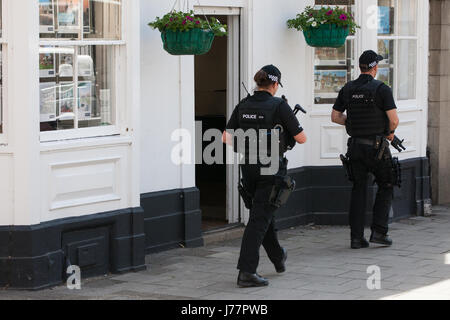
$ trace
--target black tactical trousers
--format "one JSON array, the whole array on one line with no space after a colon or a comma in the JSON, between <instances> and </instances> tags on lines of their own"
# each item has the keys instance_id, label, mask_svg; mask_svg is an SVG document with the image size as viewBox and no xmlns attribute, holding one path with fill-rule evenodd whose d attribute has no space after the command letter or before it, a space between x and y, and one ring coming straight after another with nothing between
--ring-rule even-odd
<instances>
[{"instance_id":1,"label":"black tactical trousers","mask_svg":"<svg viewBox=\"0 0 450 320\"><path fill-rule=\"evenodd\" d=\"M283 252L278 240L277 234L274 223L274 214L277 209L269 204L269 200L273 185L273 176L261 176L260 171L261 167L257 165L242 165L241 168L244 188L252 195L254 199L248 223L245 229L242 241L240 256L237 268L242 271L255 274L259 263L259 251L262 244L266 251L270 260L274 263L281 261L283 257ZM280 168L279 174L286 173L286 168Z\"/></svg>"},{"instance_id":2,"label":"black tactical trousers","mask_svg":"<svg viewBox=\"0 0 450 320\"><path fill-rule=\"evenodd\" d=\"M352 239L358 239L364 237L365 218L367 195L368 172L372 173L375 177L378 189L373 209L373 220L371 229L383 234L387 234L388 230L388 220L393 198L393 184L394 180L392 168L392 156L390 150L387 148L381 160L376 159L377 150L372 146L354 143L349 145L349 155L354 178L349 218Z\"/></svg>"}]
</instances>

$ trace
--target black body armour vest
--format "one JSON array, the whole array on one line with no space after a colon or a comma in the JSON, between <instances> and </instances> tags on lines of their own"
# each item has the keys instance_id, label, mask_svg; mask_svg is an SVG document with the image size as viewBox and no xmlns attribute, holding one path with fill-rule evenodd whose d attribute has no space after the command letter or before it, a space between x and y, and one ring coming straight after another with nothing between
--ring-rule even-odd
<instances>
[{"instance_id":1,"label":"black body armour vest","mask_svg":"<svg viewBox=\"0 0 450 320\"><path fill-rule=\"evenodd\" d=\"M255 101L249 97L241 101L238 112L239 118L239 128L243 130L245 134L245 145L240 145L235 132L234 148L236 152L246 155L246 158L259 155L259 154L271 156L271 138L272 134L271 130L275 128L276 124L276 117L280 106L283 100L279 98L273 97L265 101ZM281 155L285 152L278 147L279 153ZM279 139L276 143L280 144Z\"/></svg>"},{"instance_id":2,"label":"black body armour vest","mask_svg":"<svg viewBox=\"0 0 450 320\"><path fill-rule=\"evenodd\" d=\"M344 95L347 108L347 118L346 127L348 135L352 137L360 137L386 134L389 130L389 123L387 115L376 103L376 95L378 88L384 83L374 79L362 85L360 84L356 84L355 81L349 82L344 88Z\"/></svg>"}]
</instances>

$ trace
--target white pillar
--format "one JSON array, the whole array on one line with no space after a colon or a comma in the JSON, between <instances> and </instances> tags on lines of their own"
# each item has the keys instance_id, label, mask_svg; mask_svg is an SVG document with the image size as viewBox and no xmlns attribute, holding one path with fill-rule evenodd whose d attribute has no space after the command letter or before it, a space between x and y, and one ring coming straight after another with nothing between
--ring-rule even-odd
<instances>
[{"instance_id":1,"label":"white pillar","mask_svg":"<svg viewBox=\"0 0 450 320\"><path fill-rule=\"evenodd\" d=\"M14 18L9 20L8 57L8 77L7 82L9 99L8 104L8 109L11 114L11 121L9 137L14 156L13 170L14 174L14 225L32 225L40 222L40 193L39 144L39 28L38 1L9 1L10 8L8 13Z\"/></svg>"}]
</instances>

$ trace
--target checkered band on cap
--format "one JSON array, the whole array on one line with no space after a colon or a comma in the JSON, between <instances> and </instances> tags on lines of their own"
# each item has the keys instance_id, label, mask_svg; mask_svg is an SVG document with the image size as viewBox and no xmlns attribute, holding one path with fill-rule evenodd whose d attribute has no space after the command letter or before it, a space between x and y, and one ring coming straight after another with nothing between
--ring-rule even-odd
<instances>
[{"instance_id":1,"label":"checkered band on cap","mask_svg":"<svg viewBox=\"0 0 450 320\"><path fill-rule=\"evenodd\" d=\"M270 75L269 73L268 78L274 82L278 82L278 77L273 75Z\"/></svg>"}]
</instances>

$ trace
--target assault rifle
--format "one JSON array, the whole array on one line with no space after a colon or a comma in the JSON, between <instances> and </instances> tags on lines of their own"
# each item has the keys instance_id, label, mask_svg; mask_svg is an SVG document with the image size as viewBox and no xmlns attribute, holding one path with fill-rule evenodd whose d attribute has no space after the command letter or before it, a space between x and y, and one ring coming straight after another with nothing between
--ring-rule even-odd
<instances>
[{"instance_id":1,"label":"assault rifle","mask_svg":"<svg viewBox=\"0 0 450 320\"><path fill-rule=\"evenodd\" d=\"M401 152L407 149L403 145L404 140L405 139L401 140L396 136L394 136L394 138L391 144L398 152Z\"/></svg>"}]
</instances>

